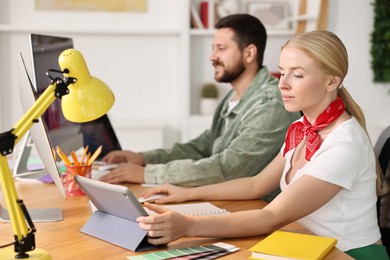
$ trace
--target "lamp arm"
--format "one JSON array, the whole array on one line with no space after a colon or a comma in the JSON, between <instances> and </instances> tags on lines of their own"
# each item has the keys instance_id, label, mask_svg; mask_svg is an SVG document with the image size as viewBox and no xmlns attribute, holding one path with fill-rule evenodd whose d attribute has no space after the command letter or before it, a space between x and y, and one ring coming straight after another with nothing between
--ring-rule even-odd
<instances>
[{"instance_id":1,"label":"lamp arm","mask_svg":"<svg viewBox=\"0 0 390 260\"><path fill-rule=\"evenodd\" d=\"M11 130L0 134L0 180L6 204L8 209L13 230L15 238L15 252L19 252L19 256L26 256L25 252L35 249L35 242L34 235L35 229L28 213L22 201L18 197L16 189L8 163L6 156L7 155L13 152L13 148L23 135L32 127L33 123L37 122L42 115L54 101L57 97L61 98L62 96L60 92L67 94L68 92L67 87L68 84L57 78L39 97ZM26 219L29 223L30 229L27 228ZM65 87L67 91L63 91Z\"/></svg>"},{"instance_id":2,"label":"lamp arm","mask_svg":"<svg viewBox=\"0 0 390 260\"><path fill-rule=\"evenodd\" d=\"M18 256L26 257L25 252L35 249L35 239L34 234L36 230L32 223L31 219L24 205L22 200L18 199L16 190L15 185L12 179L12 175L6 157L2 154L0 157L0 180L11 222L14 233L15 240L14 249L15 252L18 252ZM27 218L30 225L30 229L27 228L26 220Z\"/></svg>"}]
</instances>

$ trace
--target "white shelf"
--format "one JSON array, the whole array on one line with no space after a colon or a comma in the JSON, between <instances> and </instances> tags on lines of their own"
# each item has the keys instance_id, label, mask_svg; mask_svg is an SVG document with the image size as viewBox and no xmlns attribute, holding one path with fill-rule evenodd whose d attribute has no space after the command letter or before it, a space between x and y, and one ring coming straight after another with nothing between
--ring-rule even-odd
<instances>
[{"instance_id":1,"label":"white shelf","mask_svg":"<svg viewBox=\"0 0 390 260\"><path fill-rule=\"evenodd\" d=\"M47 25L37 26L14 25L0 24L0 32L16 32L29 33L33 32L52 33L64 33L79 34L83 34L122 35L180 35L181 32L179 28L143 28L117 27L113 28L109 26L105 28L101 26L84 26L76 27L72 26L68 27L54 26Z\"/></svg>"},{"instance_id":2,"label":"white shelf","mask_svg":"<svg viewBox=\"0 0 390 260\"><path fill-rule=\"evenodd\" d=\"M190 35L193 36L213 36L215 32L215 29L191 29L190 31Z\"/></svg>"},{"instance_id":3,"label":"white shelf","mask_svg":"<svg viewBox=\"0 0 390 260\"><path fill-rule=\"evenodd\" d=\"M0 24L0 32L28 32L26 33L35 32L62 33L83 34L98 34L121 35L132 35L130 34L139 35L180 35L181 31L177 28L166 29L156 28L134 28L118 27L114 29L110 27L105 28L103 27L71 27L65 28L61 27L39 26L12 26L8 25ZM215 29L190 29L190 36L214 36L215 32ZM267 32L268 36L292 36L295 32L292 30L268 30Z\"/></svg>"},{"instance_id":4,"label":"white shelf","mask_svg":"<svg viewBox=\"0 0 390 260\"><path fill-rule=\"evenodd\" d=\"M295 32L293 31L295 30L267 30L267 35L270 37L283 36L281 37L288 36L293 36ZM190 35L193 36L213 36L215 32L215 29L191 29L190 31Z\"/></svg>"}]
</instances>

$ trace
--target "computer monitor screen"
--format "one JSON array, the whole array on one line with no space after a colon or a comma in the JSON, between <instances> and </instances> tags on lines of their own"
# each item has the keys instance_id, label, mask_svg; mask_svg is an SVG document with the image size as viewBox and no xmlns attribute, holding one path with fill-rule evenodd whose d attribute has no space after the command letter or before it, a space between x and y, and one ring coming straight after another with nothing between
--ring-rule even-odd
<instances>
[{"instance_id":1,"label":"computer monitor screen","mask_svg":"<svg viewBox=\"0 0 390 260\"><path fill-rule=\"evenodd\" d=\"M45 74L48 69L60 70L58 62L58 58L63 51L70 48L73 48L73 41L71 38L50 36L34 34L30 34L30 41L32 52L33 69L32 74L32 78L35 85L38 96L42 94L50 83L50 78ZM53 130L71 125L64 117L61 111L61 105L60 100L55 100L42 117L45 123L46 129ZM80 131L78 125L75 127L70 127L66 130L70 132L72 128L74 129L72 133L76 133ZM56 77L60 76L58 73Z\"/></svg>"},{"instance_id":2,"label":"computer monitor screen","mask_svg":"<svg viewBox=\"0 0 390 260\"><path fill-rule=\"evenodd\" d=\"M56 162L54 159L50 143L47 137L45 128L42 120L38 120L30 129L29 132L33 140L35 146L43 163L45 166L46 170L58 188L62 196L65 197L65 191L60 173ZM36 100L37 94L30 75L25 63L22 55L20 54L18 71L19 77L19 93L24 113L33 105ZM18 171L18 168L26 169L25 165L20 165L21 162L26 163L27 159L30 155L31 146L26 142L21 144L24 145L18 155L20 159L16 165L14 165L14 174L23 173Z\"/></svg>"}]
</instances>

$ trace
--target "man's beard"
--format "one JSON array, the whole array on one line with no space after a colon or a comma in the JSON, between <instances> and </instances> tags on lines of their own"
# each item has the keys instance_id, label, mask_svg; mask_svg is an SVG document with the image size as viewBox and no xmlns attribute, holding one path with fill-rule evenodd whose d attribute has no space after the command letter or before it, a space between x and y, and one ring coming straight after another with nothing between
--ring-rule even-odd
<instances>
[{"instance_id":1,"label":"man's beard","mask_svg":"<svg viewBox=\"0 0 390 260\"><path fill-rule=\"evenodd\" d=\"M239 62L238 64L229 71L225 69L224 68L223 73L221 77L215 77L215 79L217 82L226 83L230 83L235 80L242 75L246 68L244 63L243 62ZM223 66L223 64L218 62L216 62L212 65L217 66Z\"/></svg>"}]
</instances>

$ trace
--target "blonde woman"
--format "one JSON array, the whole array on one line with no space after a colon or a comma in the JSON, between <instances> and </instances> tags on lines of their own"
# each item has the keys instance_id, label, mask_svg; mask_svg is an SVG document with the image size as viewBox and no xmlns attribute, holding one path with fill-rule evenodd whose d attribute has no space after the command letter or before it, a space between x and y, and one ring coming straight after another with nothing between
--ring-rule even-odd
<instances>
[{"instance_id":1,"label":"blonde woman","mask_svg":"<svg viewBox=\"0 0 390 260\"><path fill-rule=\"evenodd\" d=\"M179 202L193 200L244 200L260 198L280 185L282 192L263 209L239 212L225 215L200 217L184 216L152 204L145 204L150 209L156 211L159 215L138 218L140 227L148 230L149 242L155 244L163 244L185 236L220 237L241 237L268 234L294 221L299 222L318 235L333 237L338 239L337 247L357 259L388 259L385 247L381 243L381 237L376 216L377 187L380 187L381 178L376 173L376 161L371 143L365 130L365 120L361 110L348 93L342 82L348 71L348 56L345 46L335 34L325 31L314 31L292 37L282 48L279 65L281 74L279 85L285 107L289 111L302 111L304 116L291 125L287 133L285 142L279 154L266 168L254 177L243 178L218 184L188 189L169 185L165 185L147 190L143 196L164 192L167 196L156 201L158 203Z\"/></svg>"}]
</instances>

